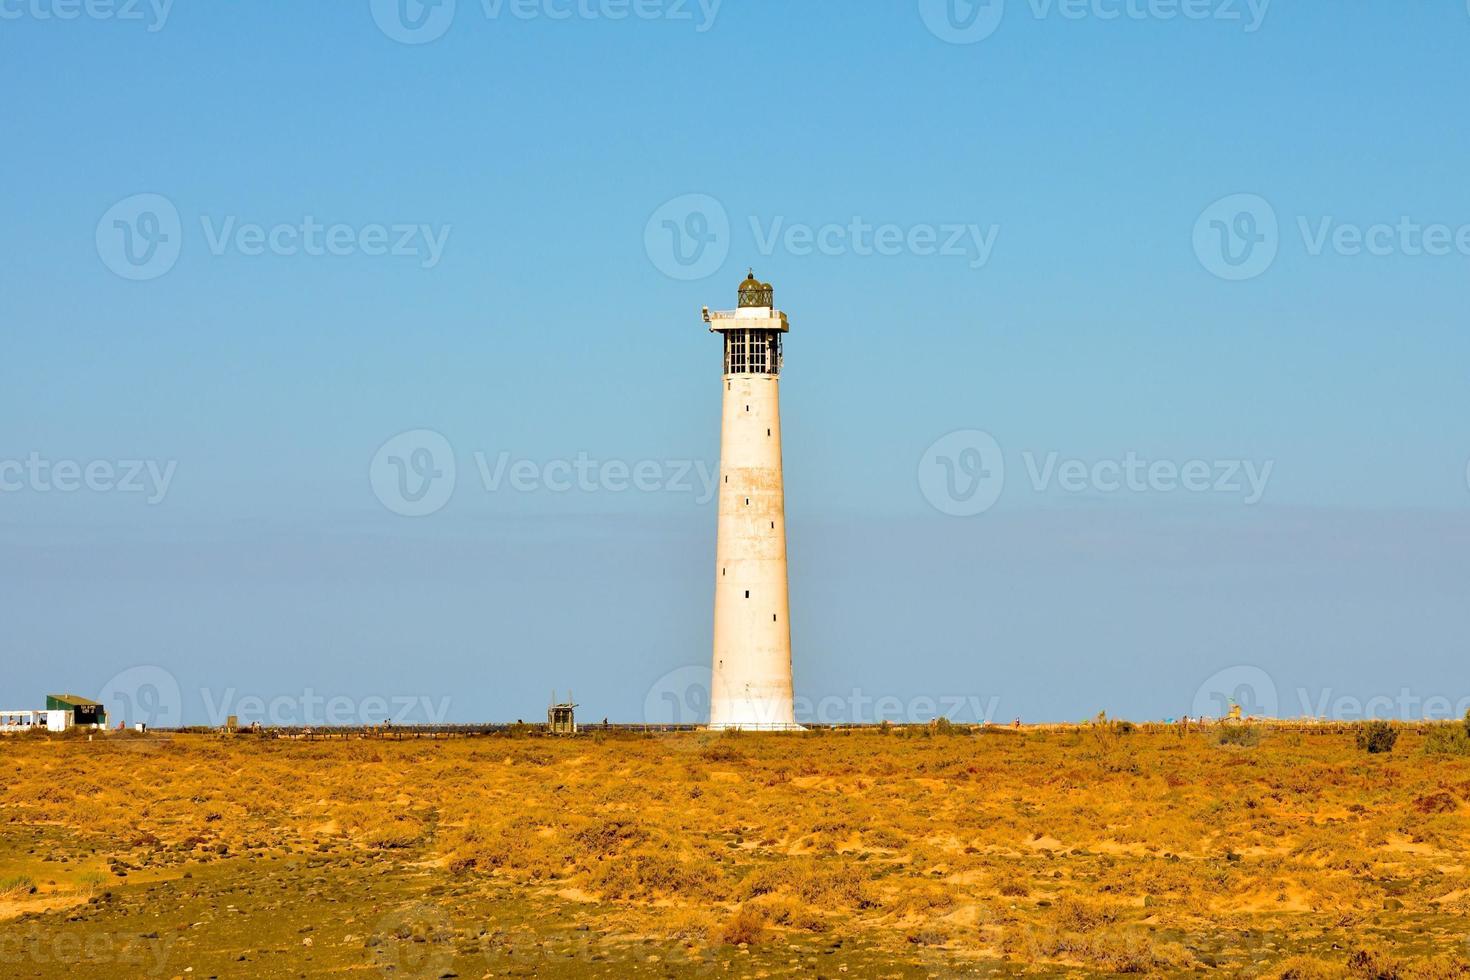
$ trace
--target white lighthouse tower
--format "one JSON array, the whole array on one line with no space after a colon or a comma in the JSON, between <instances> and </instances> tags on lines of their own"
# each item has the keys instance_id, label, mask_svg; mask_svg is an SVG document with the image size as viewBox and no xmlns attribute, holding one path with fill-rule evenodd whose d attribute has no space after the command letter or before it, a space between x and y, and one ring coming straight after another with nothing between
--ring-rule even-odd
<instances>
[{"instance_id":1,"label":"white lighthouse tower","mask_svg":"<svg viewBox=\"0 0 1470 980\"><path fill-rule=\"evenodd\" d=\"M752 273L740 284L738 310L703 314L711 332L722 334L724 347L722 438L719 492L710 727L714 729L797 730L794 714L779 396L783 335L790 330L786 315L774 309L772 286L757 280Z\"/></svg>"}]
</instances>

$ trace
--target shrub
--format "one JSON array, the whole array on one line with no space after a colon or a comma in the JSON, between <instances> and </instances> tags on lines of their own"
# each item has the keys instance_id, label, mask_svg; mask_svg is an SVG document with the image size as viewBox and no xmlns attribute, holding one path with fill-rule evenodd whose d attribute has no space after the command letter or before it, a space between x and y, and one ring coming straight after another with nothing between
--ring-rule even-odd
<instances>
[{"instance_id":1,"label":"shrub","mask_svg":"<svg viewBox=\"0 0 1470 980\"><path fill-rule=\"evenodd\" d=\"M662 851L640 851L606 860L597 866L590 878L591 887L606 898L616 900L646 900L663 897L697 900L714 897L719 884L719 874L703 861L683 861Z\"/></svg>"},{"instance_id":2,"label":"shrub","mask_svg":"<svg viewBox=\"0 0 1470 980\"><path fill-rule=\"evenodd\" d=\"M16 896L34 893L36 889L33 879L27 876L13 876L0 879L0 896Z\"/></svg>"},{"instance_id":3,"label":"shrub","mask_svg":"<svg viewBox=\"0 0 1470 980\"><path fill-rule=\"evenodd\" d=\"M1363 948L1352 953L1348 958L1347 967L1350 976L1357 980L1399 980L1402 973L1400 966L1389 954L1379 948Z\"/></svg>"},{"instance_id":4,"label":"shrub","mask_svg":"<svg viewBox=\"0 0 1470 980\"><path fill-rule=\"evenodd\" d=\"M1386 721L1376 720L1359 726L1356 737L1357 747L1371 754L1384 754L1392 752L1400 733Z\"/></svg>"},{"instance_id":5,"label":"shrub","mask_svg":"<svg viewBox=\"0 0 1470 980\"><path fill-rule=\"evenodd\" d=\"M1423 747L1425 753L1431 755L1470 755L1470 735L1462 728L1450 725L1435 725L1427 734Z\"/></svg>"},{"instance_id":6,"label":"shrub","mask_svg":"<svg viewBox=\"0 0 1470 980\"><path fill-rule=\"evenodd\" d=\"M1274 976L1276 980L1338 980L1342 975L1342 971L1331 964L1320 960L1304 956L1296 956L1282 963Z\"/></svg>"},{"instance_id":7,"label":"shrub","mask_svg":"<svg viewBox=\"0 0 1470 980\"><path fill-rule=\"evenodd\" d=\"M764 936L766 922L764 913L759 909L749 905L742 905L731 920L725 926L721 935L722 940L729 945L757 945Z\"/></svg>"},{"instance_id":8,"label":"shrub","mask_svg":"<svg viewBox=\"0 0 1470 980\"><path fill-rule=\"evenodd\" d=\"M1058 928L1068 932L1094 932L1106 925L1111 925L1119 920L1119 911L1114 907L1100 903L1095 903L1064 895L1057 903L1052 913L1052 917Z\"/></svg>"},{"instance_id":9,"label":"shrub","mask_svg":"<svg viewBox=\"0 0 1470 980\"><path fill-rule=\"evenodd\" d=\"M1226 723L1218 726L1215 731L1216 742L1220 745L1244 747L1256 747L1261 741L1261 727L1257 725L1234 723Z\"/></svg>"}]
</instances>

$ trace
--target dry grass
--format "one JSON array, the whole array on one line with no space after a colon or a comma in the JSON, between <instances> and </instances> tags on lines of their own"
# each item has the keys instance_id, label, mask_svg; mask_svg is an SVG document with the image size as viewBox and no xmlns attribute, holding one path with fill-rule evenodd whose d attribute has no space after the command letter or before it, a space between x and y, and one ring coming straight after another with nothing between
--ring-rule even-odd
<instances>
[{"instance_id":1,"label":"dry grass","mask_svg":"<svg viewBox=\"0 0 1470 980\"><path fill-rule=\"evenodd\" d=\"M1368 756L1345 734L1295 736L1269 732L1223 745L1213 735L1131 731L1112 724L1063 732L998 735L865 733L727 737L703 735L297 743L196 737L148 742L0 741L0 832L57 821L83 835L114 868L184 869L235 856L361 851L417 855L464 881L492 879L544 896L579 894L610 906L631 933L688 945L773 943L785 936L858 936L895 951L922 949L969 960L1062 966L1087 972L1158 974L1216 966L1280 977L1470 977L1463 947L1406 938L1454 928L1470 910L1470 757L1425 753L1421 735L1407 731L1393 753ZM0 892L14 899L19 885L0 864Z\"/></svg>"}]
</instances>

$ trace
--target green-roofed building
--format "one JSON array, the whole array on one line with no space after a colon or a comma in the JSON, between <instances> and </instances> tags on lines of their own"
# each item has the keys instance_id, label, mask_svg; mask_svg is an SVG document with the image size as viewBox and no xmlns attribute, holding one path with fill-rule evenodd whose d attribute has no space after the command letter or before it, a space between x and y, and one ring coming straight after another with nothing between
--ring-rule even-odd
<instances>
[{"instance_id":1,"label":"green-roofed building","mask_svg":"<svg viewBox=\"0 0 1470 980\"><path fill-rule=\"evenodd\" d=\"M107 717L104 705L94 700L70 694L47 695L47 711L66 711L71 713L71 725L78 726L105 728L107 721Z\"/></svg>"}]
</instances>

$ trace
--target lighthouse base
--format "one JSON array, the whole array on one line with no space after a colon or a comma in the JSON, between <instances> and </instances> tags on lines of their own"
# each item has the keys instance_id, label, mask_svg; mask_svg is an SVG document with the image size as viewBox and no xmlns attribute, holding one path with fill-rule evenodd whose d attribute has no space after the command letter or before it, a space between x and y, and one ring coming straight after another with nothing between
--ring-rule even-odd
<instances>
[{"instance_id":1,"label":"lighthouse base","mask_svg":"<svg viewBox=\"0 0 1470 980\"><path fill-rule=\"evenodd\" d=\"M708 730L713 731L770 732L803 732L808 731L805 727L795 723L769 723L751 722L747 723L733 722L724 722L720 723L712 723L708 726Z\"/></svg>"}]
</instances>

